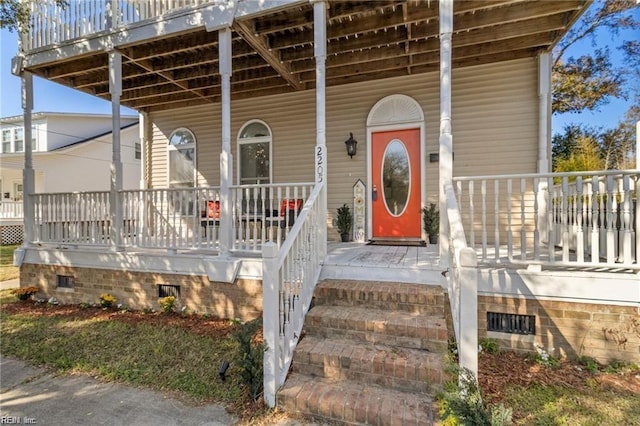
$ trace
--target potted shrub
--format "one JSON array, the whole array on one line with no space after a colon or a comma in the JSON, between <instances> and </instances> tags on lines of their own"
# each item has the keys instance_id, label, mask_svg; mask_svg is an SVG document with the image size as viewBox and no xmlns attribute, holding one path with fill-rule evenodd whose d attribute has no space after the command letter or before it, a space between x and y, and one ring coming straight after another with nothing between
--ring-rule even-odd
<instances>
[{"instance_id":1,"label":"potted shrub","mask_svg":"<svg viewBox=\"0 0 640 426\"><path fill-rule=\"evenodd\" d=\"M337 209L336 228L341 237L342 242L348 242L350 234L353 224L353 218L349 207L346 203Z\"/></svg>"},{"instance_id":2,"label":"potted shrub","mask_svg":"<svg viewBox=\"0 0 640 426\"><path fill-rule=\"evenodd\" d=\"M439 212L434 203L430 203L428 207L424 207L422 211L423 215L423 221L424 231L429 235L429 244L435 244L438 242L439 228Z\"/></svg>"}]
</instances>

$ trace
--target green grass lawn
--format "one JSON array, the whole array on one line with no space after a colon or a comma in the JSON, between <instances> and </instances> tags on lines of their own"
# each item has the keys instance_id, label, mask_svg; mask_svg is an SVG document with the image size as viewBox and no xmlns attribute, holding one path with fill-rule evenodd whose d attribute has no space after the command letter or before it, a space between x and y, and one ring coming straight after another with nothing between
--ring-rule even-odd
<instances>
[{"instance_id":1,"label":"green grass lawn","mask_svg":"<svg viewBox=\"0 0 640 426\"><path fill-rule=\"evenodd\" d=\"M3 281L18 278L19 276L19 268L13 266L13 254L14 250L20 246L18 245L9 245L5 246L0 246L0 281Z\"/></svg>"}]
</instances>

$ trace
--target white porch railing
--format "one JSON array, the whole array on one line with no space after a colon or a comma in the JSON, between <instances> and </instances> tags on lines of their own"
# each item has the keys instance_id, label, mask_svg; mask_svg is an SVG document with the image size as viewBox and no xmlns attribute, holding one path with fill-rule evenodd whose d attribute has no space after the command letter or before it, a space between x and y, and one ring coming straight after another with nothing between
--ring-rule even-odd
<instances>
[{"instance_id":1,"label":"white porch railing","mask_svg":"<svg viewBox=\"0 0 640 426\"><path fill-rule=\"evenodd\" d=\"M21 201L12 201L2 200L0 203L0 218L5 219L24 219L23 202Z\"/></svg>"},{"instance_id":2,"label":"white porch railing","mask_svg":"<svg viewBox=\"0 0 640 426\"><path fill-rule=\"evenodd\" d=\"M205 249L218 250L220 240L220 217L222 213L220 189L216 187L197 187L193 188L173 188L119 191L118 196L122 207L123 217L120 227L122 246L131 247L176 250ZM313 184L308 183L232 186L230 197L232 220L232 251L259 253L265 243L271 241L280 246L291 230L312 190ZM95 192L41 194L34 195L35 211L35 242L63 244L107 246L112 244L112 232L116 232L111 222L111 200L109 191Z\"/></svg>"},{"instance_id":3,"label":"white porch railing","mask_svg":"<svg viewBox=\"0 0 640 426\"><path fill-rule=\"evenodd\" d=\"M98 192L64 193L34 194L34 234L35 242L80 244L110 245L110 228L111 224L109 218L110 202L108 190Z\"/></svg>"},{"instance_id":4,"label":"white porch railing","mask_svg":"<svg viewBox=\"0 0 640 426\"><path fill-rule=\"evenodd\" d=\"M211 187L197 187L195 188L185 188L130 190L121 191L120 196L122 201L123 217L123 242L125 246L148 248L165 248L171 250L201 248L216 249L218 242L220 217L219 200L219 188Z\"/></svg>"},{"instance_id":5,"label":"white porch railing","mask_svg":"<svg viewBox=\"0 0 640 426\"><path fill-rule=\"evenodd\" d=\"M77 0L69 1L66 7L59 7L54 0L38 0L30 2L31 15L27 51L80 38L126 26L157 17L166 13L194 7L211 2L207 0L142 0L138 1L124 0Z\"/></svg>"},{"instance_id":6,"label":"white porch railing","mask_svg":"<svg viewBox=\"0 0 640 426\"><path fill-rule=\"evenodd\" d=\"M275 243L267 243L263 250L263 334L267 346L264 358L264 391L266 403L271 407L275 406L276 391L284 382L293 357L293 353L300 337L305 316L310 306L314 289L320 273L321 265L325 255L322 229L326 224L321 209L320 197L324 187L319 184L312 191L293 227L279 249Z\"/></svg>"},{"instance_id":7,"label":"white porch railing","mask_svg":"<svg viewBox=\"0 0 640 426\"><path fill-rule=\"evenodd\" d=\"M638 254L640 250L640 216L637 211L637 203L640 193L640 171L636 170L606 171L464 177L454 178L458 201L463 217L470 246L480 248L482 261L503 262L563 266L591 266L639 269Z\"/></svg>"},{"instance_id":8,"label":"white porch railing","mask_svg":"<svg viewBox=\"0 0 640 426\"><path fill-rule=\"evenodd\" d=\"M241 251L258 251L266 241L276 242L279 247L286 237L301 211L304 203L311 192L314 185L313 183L291 183L287 184L280 184L231 186L231 201L234 220L232 224L234 231L235 239L232 246L232 250Z\"/></svg>"},{"instance_id":9,"label":"white porch railing","mask_svg":"<svg viewBox=\"0 0 640 426\"><path fill-rule=\"evenodd\" d=\"M453 323L457 346L459 363L460 367L468 369L477 377L478 369L478 339L477 328L478 324L477 315L477 287L478 283L477 272L477 253L467 245L461 217L452 184L446 184L444 190L446 197L446 215L449 225L449 272L446 277L448 284L447 289L452 313Z\"/></svg>"}]
</instances>

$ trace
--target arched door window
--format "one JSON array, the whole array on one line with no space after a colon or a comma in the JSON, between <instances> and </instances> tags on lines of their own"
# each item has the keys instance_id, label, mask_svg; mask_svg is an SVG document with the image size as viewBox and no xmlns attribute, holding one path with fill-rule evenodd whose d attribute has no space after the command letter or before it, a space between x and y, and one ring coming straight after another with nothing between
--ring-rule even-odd
<instances>
[{"instance_id":1,"label":"arched door window","mask_svg":"<svg viewBox=\"0 0 640 426\"><path fill-rule=\"evenodd\" d=\"M191 131L185 128L177 128L171 135L169 139L168 150L168 156L169 170L168 172L170 188L190 187L195 187L196 144L196 138Z\"/></svg>"},{"instance_id":2,"label":"arched door window","mask_svg":"<svg viewBox=\"0 0 640 426\"><path fill-rule=\"evenodd\" d=\"M267 184L271 183L271 145L272 139L271 132L267 125L263 122L258 120L253 120L244 125L238 135L238 154L239 182L241 185L258 184Z\"/></svg>"}]
</instances>

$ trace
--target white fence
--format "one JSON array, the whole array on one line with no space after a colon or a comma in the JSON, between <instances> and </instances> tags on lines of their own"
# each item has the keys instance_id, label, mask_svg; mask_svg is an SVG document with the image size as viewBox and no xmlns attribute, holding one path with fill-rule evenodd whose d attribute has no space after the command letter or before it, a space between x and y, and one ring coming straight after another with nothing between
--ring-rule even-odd
<instances>
[{"instance_id":1,"label":"white fence","mask_svg":"<svg viewBox=\"0 0 640 426\"><path fill-rule=\"evenodd\" d=\"M267 348L264 357L264 393L266 402L271 407L275 406L276 391L284 382L293 357L294 350L300 338L305 316L310 306L325 254L325 245L323 229L326 225L324 214L321 208L321 192L327 190L321 185L317 185L311 193L294 225L280 248L274 243L266 244L263 250L263 333Z\"/></svg>"},{"instance_id":2,"label":"white fence","mask_svg":"<svg viewBox=\"0 0 640 426\"><path fill-rule=\"evenodd\" d=\"M480 247L483 261L507 261L511 263L575 266L600 266L639 269L638 254L640 250L640 217L637 213L637 203L639 196L639 170L609 171L463 177L454 178L458 202L461 209L467 237L471 247Z\"/></svg>"},{"instance_id":3,"label":"white fence","mask_svg":"<svg viewBox=\"0 0 640 426\"><path fill-rule=\"evenodd\" d=\"M29 34L28 50L49 46L126 26L157 17L166 13L194 7L211 2L206 0L141 0L137 1L125 0L74 0L67 2L66 6L61 7L53 0L38 0L30 2L29 6L32 12L30 23Z\"/></svg>"},{"instance_id":4,"label":"white fence","mask_svg":"<svg viewBox=\"0 0 640 426\"><path fill-rule=\"evenodd\" d=\"M23 201L12 201L2 200L0 203L0 219L22 219L24 216L23 205Z\"/></svg>"}]
</instances>

